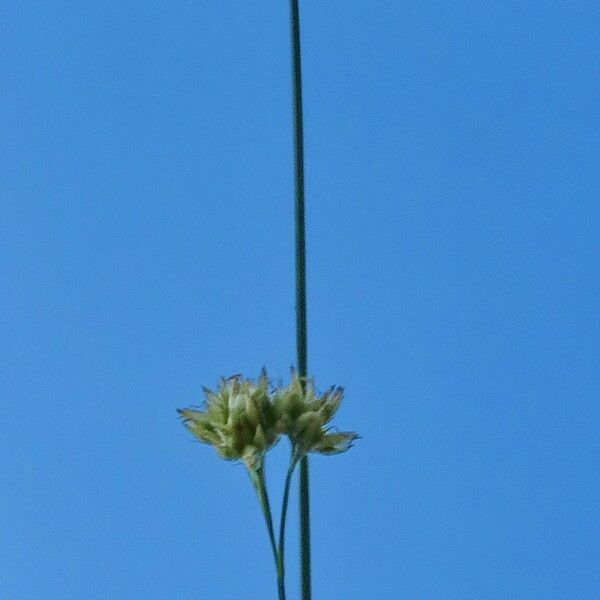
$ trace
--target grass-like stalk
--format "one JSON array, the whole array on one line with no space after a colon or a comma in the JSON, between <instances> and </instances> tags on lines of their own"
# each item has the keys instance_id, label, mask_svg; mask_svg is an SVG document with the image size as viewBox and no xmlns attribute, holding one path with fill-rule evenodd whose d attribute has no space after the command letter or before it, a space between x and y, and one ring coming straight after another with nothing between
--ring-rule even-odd
<instances>
[{"instance_id":1,"label":"grass-like stalk","mask_svg":"<svg viewBox=\"0 0 600 600\"><path fill-rule=\"evenodd\" d=\"M298 462L298 458L294 448L292 448L290 462L285 479L280 520L279 539L278 551L283 578L285 575L284 567L285 545L285 536L286 520L288 505L289 495L293 473Z\"/></svg>"},{"instance_id":2,"label":"grass-like stalk","mask_svg":"<svg viewBox=\"0 0 600 600\"><path fill-rule=\"evenodd\" d=\"M298 0L290 0L290 25L291 33L294 141L295 201L295 252L296 274L296 325L298 374L304 383L307 376L307 339L305 227L304 186L304 154L301 67L300 30ZM309 508L309 483L308 460L305 455L300 463L299 500L301 579L302 600L311 600L311 591L310 521Z\"/></svg>"},{"instance_id":3,"label":"grass-like stalk","mask_svg":"<svg viewBox=\"0 0 600 600\"><path fill-rule=\"evenodd\" d=\"M283 554L278 551L275 539L272 517L269 500L266 487L266 482L264 470L264 465L257 469L249 471L251 480L254 487L264 516L268 534L273 554L277 576L277 583L279 600L285 600L285 589L283 559Z\"/></svg>"}]
</instances>

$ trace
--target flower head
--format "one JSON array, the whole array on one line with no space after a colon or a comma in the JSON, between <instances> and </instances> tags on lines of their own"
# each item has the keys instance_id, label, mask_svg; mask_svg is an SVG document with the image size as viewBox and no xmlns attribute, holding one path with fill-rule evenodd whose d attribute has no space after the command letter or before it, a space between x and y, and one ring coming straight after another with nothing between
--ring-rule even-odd
<instances>
[{"instance_id":1,"label":"flower head","mask_svg":"<svg viewBox=\"0 0 600 600\"><path fill-rule=\"evenodd\" d=\"M274 404L278 419L278 428L281 433L288 435L294 447L300 455L310 452L315 452L323 454L336 454L347 451L359 436L354 432L340 432L332 431L328 425L340 405L343 395L343 388L334 386L324 393L320 395L316 393L313 379L302 380L293 370L290 385L286 388L275 392Z\"/></svg>"},{"instance_id":2,"label":"flower head","mask_svg":"<svg viewBox=\"0 0 600 600\"><path fill-rule=\"evenodd\" d=\"M204 410L199 410L194 408L178 409L185 426L201 442L212 445L221 457L227 460L242 460L251 472L262 465L264 455L278 440L278 431L276 427L277 415L272 402L266 373L263 368L257 382L235 375L226 379L222 379L216 392L203 388L206 399Z\"/></svg>"}]
</instances>

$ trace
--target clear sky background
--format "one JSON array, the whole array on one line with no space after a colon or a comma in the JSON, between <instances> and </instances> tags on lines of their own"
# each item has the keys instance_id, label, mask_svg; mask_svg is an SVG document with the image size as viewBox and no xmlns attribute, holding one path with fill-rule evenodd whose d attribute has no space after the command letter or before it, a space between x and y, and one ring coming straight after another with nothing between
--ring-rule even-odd
<instances>
[{"instance_id":1,"label":"clear sky background","mask_svg":"<svg viewBox=\"0 0 600 600\"><path fill-rule=\"evenodd\" d=\"M335 382L347 390L335 424L360 431L364 438L345 456L312 458L314 600L488 600L537 599L594 600L600 597L599 225L600 221L600 9L597 2L429 2L301 1L305 105L308 249L309 369L322 390ZM236 372L254 376L264 364L275 379L286 379L294 361L293 198L288 8L286 1L78 2L0 2L0 597L9 600L214 600L275 598L273 569L262 518L243 467L218 460L210 448L194 443L176 418L175 407L201 403L201 387ZM297 599L296 491L289 520L289 598ZM278 498L287 450L283 442L268 459L273 498Z\"/></svg>"}]
</instances>

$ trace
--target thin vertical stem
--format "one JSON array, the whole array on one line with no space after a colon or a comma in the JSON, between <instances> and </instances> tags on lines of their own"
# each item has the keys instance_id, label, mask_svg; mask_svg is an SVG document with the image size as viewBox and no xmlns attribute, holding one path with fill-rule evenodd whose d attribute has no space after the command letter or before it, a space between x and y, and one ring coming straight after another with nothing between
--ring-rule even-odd
<instances>
[{"instance_id":1,"label":"thin vertical stem","mask_svg":"<svg viewBox=\"0 0 600 600\"><path fill-rule=\"evenodd\" d=\"M290 0L290 18L292 57L293 110L294 138L295 202L295 253L296 275L296 317L297 363L298 373L304 387L307 375L307 337L306 292L305 214L304 191L304 154L300 38L300 29L298 0ZM303 457L300 464L299 495L300 539L301 576L302 600L311 600L310 516L309 509L309 482L308 459Z\"/></svg>"},{"instance_id":2,"label":"thin vertical stem","mask_svg":"<svg viewBox=\"0 0 600 600\"><path fill-rule=\"evenodd\" d=\"M292 453L285 481L284 488L280 521L279 538L279 544L278 549L281 568L281 575L283 579L285 575L284 567L285 545L285 536L286 520L291 480L294 470L298 460L295 453L295 449L292 447Z\"/></svg>"},{"instance_id":3,"label":"thin vertical stem","mask_svg":"<svg viewBox=\"0 0 600 600\"><path fill-rule=\"evenodd\" d=\"M282 559L279 555L276 544L269 500L266 488L266 481L263 467L262 466L257 469L250 469L249 472L252 483L254 487L263 513L272 550L276 569L279 600L285 600L285 591Z\"/></svg>"},{"instance_id":4,"label":"thin vertical stem","mask_svg":"<svg viewBox=\"0 0 600 600\"><path fill-rule=\"evenodd\" d=\"M292 64L294 135L295 201L295 252L296 274L296 315L297 355L298 369L300 378L306 378L307 372L307 328L306 305L306 270L305 235L304 170L303 118L299 26L298 0L291 0Z\"/></svg>"},{"instance_id":5,"label":"thin vertical stem","mask_svg":"<svg viewBox=\"0 0 600 600\"><path fill-rule=\"evenodd\" d=\"M304 456L300 463L299 484L299 498L300 538L301 580L302 600L311 600L311 556L310 533L310 514L309 510L310 506L308 458Z\"/></svg>"}]
</instances>

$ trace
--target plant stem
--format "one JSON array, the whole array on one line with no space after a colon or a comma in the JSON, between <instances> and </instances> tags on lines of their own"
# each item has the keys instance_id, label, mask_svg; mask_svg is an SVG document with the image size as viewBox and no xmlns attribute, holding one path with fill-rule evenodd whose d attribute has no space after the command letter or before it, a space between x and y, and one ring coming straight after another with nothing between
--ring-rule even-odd
<instances>
[{"instance_id":1,"label":"plant stem","mask_svg":"<svg viewBox=\"0 0 600 600\"><path fill-rule=\"evenodd\" d=\"M285 532L288 503L291 481L294 470L298 462L298 458L296 458L295 450L293 447L288 469L285 480L280 521L279 538L279 544L278 549L282 574L281 572L282 579L285 575L284 567L285 542Z\"/></svg>"},{"instance_id":2,"label":"plant stem","mask_svg":"<svg viewBox=\"0 0 600 600\"><path fill-rule=\"evenodd\" d=\"M295 200L295 252L296 274L296 314L297 364L299 376L304 387L307 375L307 338L306 293L305 215L304 196L304 154L301 70L300 30L298 0L290 0L290 26L291 30L294 136ZM308 460L305 455L300 461L299 501L301 577L302 600L311 600L310 517Z\"/></svg>"},{"instance_id":3,"label":"plant stem","mask_svg":"<svg viewBox=\"0 0 600 600\"><path fill-rule=\"evenodd\" d=\"M263 465L256 469L249 469L250 477L258 498L264 517L272 550L276 569L279 600L285 600L285 591L283 565L283 561L277 550L275 539L272 517L266 486L266 482Z\"/></svg>"},{"instance_id":4,"label":"plant stem","mask_svg":"<svg viewBox=\"0 0 600 600\"><path fill-rule=\"evenodd\" d=\"M309 509L310 505L309 486L308 459L305 455L300 463L299 486L299 494L300 542L301 580L302 600L311 600L311 557L310 534L310 514Z\"/></svg>"}]
</instances>

